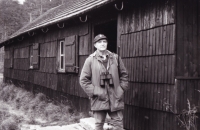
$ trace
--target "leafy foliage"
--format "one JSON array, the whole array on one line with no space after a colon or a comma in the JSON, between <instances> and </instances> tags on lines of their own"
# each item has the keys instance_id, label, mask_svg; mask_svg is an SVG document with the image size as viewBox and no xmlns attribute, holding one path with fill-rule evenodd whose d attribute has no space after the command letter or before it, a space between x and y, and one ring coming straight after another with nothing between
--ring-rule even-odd
<instances>
[{"instance_id":1,"label":"leafy foliage","mask_svg":"<svg viewBox=\"0 0 200 130\"><path fill-rule=\"evenodd\" d=\"M65 2L67 2L70 0L26 0L23 5L19 4L17 1L9 0L0 0L0 39L5 39L21 28L29 22L31 18L31 21L35 19L43 13L54 7L55 7Z\"/></svg>"},{"instance_id":2,"label":"leafy foliage","mask_svg":"<svg viewBox=\"0 0 200 130\"><path fill-rule=\"evenodd\" d=\"M5 37L10 35L15 32L15 31L19 29L28 21L27 14L22 5L21 6L18 2L11 0L1 0L0 3L0 30L4 30L1 32L0 32Z\"/></svg>"}]
</instances>

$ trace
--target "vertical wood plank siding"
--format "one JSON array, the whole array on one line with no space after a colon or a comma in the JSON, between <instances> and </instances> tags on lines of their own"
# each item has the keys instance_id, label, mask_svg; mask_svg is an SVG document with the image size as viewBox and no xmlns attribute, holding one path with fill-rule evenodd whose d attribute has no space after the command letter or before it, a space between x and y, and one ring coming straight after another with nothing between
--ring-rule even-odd
<instances>
[{"instance_id":1,"label":"vertical wood plank siding","mask_svg":"<svg viewBox=\"0 0 200 130\"><path fill-rule=\"evenodd\" d=\"M176 62L177 62L176 66L177 70L176 69L177 76L191 77L195 77L199 76L199 59L198 57L200 49L198 44L199 36L199 27L198 23L199 19L199 8L198 1L194 0L177 0L177 55Z\"/></svg>"},{"instance_id":2,"label":"vertical wood plank siding","mask_svg":"<svg viewBox=\"0 0 200 130\"><path fill-rule=\"evenodd\" d=\"M91 48L92 44L90 44L90 37L91 39L90 34L86 34L88 35L80 36L79 39L79 55L87 55L91 54Z\"/></svg>"},{"instance_id":3,"label":"vertical wood plank siding","mask_svg":"<svg viewBox=\"0 0 200 130\"><path fill-rule=\"evenodd\" d=\"M165 84L158 84L152 83L154 84L142 83L134 83L130 82L129 84L130 90L125 92L125 104L140 107L147 108L156 110L167 111L169 112L170 111L166 109L166 107L165 103L168 103L172 105L171 109L175 112L177 112L176 99L177 90L177 86L173 85Z\"/></svg>"},{"instance_id":4,"label":"vertical wood plank siding","mask_svg":"<svg viewBox=\"0 0 200 130\"><path fill-rule=\"evenodd\" d=\"M188 104L187 100L189 100L191 106L196 106L200 106L200 91L199 93L200 87L200 80L198 79L187 79L189 80L183 79L178 79L176 82L176 87L180 90L178 91L177 92L177 110L180 112L182 112L182 110L187 109L188 111ZM198 107L197 108L199 112L200 108Z\"/></svg>"},{"instance_id":5,"label":"vertical wood plank siding","mask_svg":"<svg viewBox=\"0 0 200 130\"><path fill-rule=\"evenodd\" d=\"M29 56L29 47L25 47L23 48L18 48L14 49L14 58L28 58Z\"/></svg>"},{"instance_id":6,"label":"vertical wood plank siding","mask_svg":"<svg viewBox=\"0 0 200 130\"><path fill-rule=\"evenodd\" d=\"M40 72L53 73L55 74L56 72L56 58L55 57L53 58L40 58Z\"/></svg>"},{"instance_id":7,"label":"vertical wood plank siding","mask_svg":"<svg viewBox=\"0 0 200 130\"><path fill-rule=\"evenodd\" d=\"M175 60L175 56L173 55L168 55L164 56L160 55L162 56L145 57L129 58L125 58L123 59L125 66L126 66L129 73L129 81L133 82L150 83L163 83L174 84L175 78L174 70Z\"/></svg>"},{"instance_id":8,"label":"vertical wood plank siding","mask_svg":"<svg viewBox=\"0 0 200 130\"><path fill-rule=\"evenodd\" d=\"M40 47L40 57L49 57L47 58L52 57L56 57L56 52L57 40L53 40L55 41L49 41L51 42L44 43L40 45L41 49Z\"/></svg>"},{"instance_id":9,"label":"vertical wood plank siding","mask_svg":"<svg viewBox=\"0 0 200 130\"><path fill-rule=\"evenodd\" d=\"M20 59L16 58L18 59L14 59L14 69L24 70L28 70L29 68L29 64L30 60L27 58L18 58ZM23 63L23 64L22 65L22 63Z\"/></svg>"},{"instance_id":10,"label":"vertical wood plank siding","mask_svg":"<svg viewBox=\"0 0 200 130\"><path fill-rule=\"evenodd\" d=\"M124 124L126 129L148 129L153 130L157 129L161 130L166 129L181 129L176 123L172 123L171 120L178 122L172 114L170 118L169 110L163 105L166 103L172 105L171 109L176 113L181 113L183 109L187 109L188 106L187 99L190 101L191 105L199 106L199 94L198 90L200 89L199 79L190 79L191 77L195 78L199 76L199 63L198 59L199 51L198 41L199 33L198 23L199 19L199 2L195 0L190 1L188 0L177 0L161 1L157 0L144 5L144 9L138 4L134 4L138 7L132 9L132 13L124 11L118 18L119 20L118 27L119 35L118 45L122 46L121 55L130 75L129 80L130 90L125 93L125 102L126 106L125 113L125 120ZM141 29L137 24L139 20L135 20L141 17ZM177 19L175 19L175 7L177 7ZM138 111L134 112L132 107L138 107ZM151 115L155 116L152 118L147 118L145 125L145 119ZM175 81L176 76L183 78ZM138 14L141 10L145 10L144 13ZM164 115L160 116L163 111ZM140 36L142 36L142 40L140 40ZM148 109L144 111L140 109ZM154 121L157 117L158 121ZM127 120L132 118L132 121ZM150 124L155 124L153 125L147 126ZM144 115L138 113L144 113ZM149 110L154 112L147 111Z\"/></svg>"},{"instance_id":11,"label":"vertical wood plank siding","mask_svg":"<svg viewBox=\"0 0 200 130\"><path fill-rule=\"evenodd\" d=\"M175 22L175 10L176 0L162 0L164 1L155 0L147 1L144 0L136 2L132 5L129 5L129 9L128 9L124 11L120 14L119 25L120 25L119 28L120 34L124 34L134 32L145 30L169 24L174 24Z\"/></svg>"},{"instance_id":12,"label":"vertical wood plank siding","mask_svg":"<svg viewBox=\"0 0 200 130\"><path fill-rule=\"evenodd\" d=\"M181 130L183 129L179 127L177 123L178 121L176 117L171 113L168 113L160 111L155 111L151 109L142 108L129 105L126 105L125 108L124 112L125 116L127 113L129 117L124 121L125 125L125 129L132 130Z\"/></svg>"},{"instance_id":13,"label":"vertical wood plank siding","mask_svg":"<svg viewBox=\"0 0 200 130\"><path fill-rule=\"evenodd\" d=\"M34 36L29 38L25 37L24 41L16 42L10 46L6 46L5 51L5 59L4 68L5 66L4 76L10 79L22 81L31 83L37 86L46 87L47 89L65 92L68 94L81 97L86 97L88 96L84 93L79 84L79 79L78 75L71 74L65 73L67 74L58 73L56 69L57 45L57 40L62 39L68 36L75 35L79 35L79 48L81 49L78 54L80 58L79 67L81 69L86 58L91 52L90 37L89 31L89 27L88 23L82 23L77 26L69 26L62 29L58 29L52 28L46 33L39 32ZM29 45L32 45L34 43L40 43L40 66L38 70L30 70L29 67L30 63L29 54ZM13 46L14 48L14 68L10 68L11 58L10 51ZM84 107L81 109L85 109Z\"/></svg>"},{"instance_id":14,"label":"vertical wood plank siding","mask_svg":"<svg viewBox=\"0 0 200 130\"><path fill-rule=\"evenodd\" d=\"M175 25L173 24L174 25L169 25L163 26L148 30L138 32L134 32L127 34L122 34L121 37L121 44L122 48L121 51L121 56L122 58L135 57L154 56L159 55L174 55L175 53Z\"/></svg>"},{"instance_id":15,"label":"vertical wood plank siding","mask_svg":"<svg viewBox=\"0 0 200 130\"><path fill-rule=\"evenodd\" d=\"M166 130L171 129L176 130L180 129L177 124L176 117L167 109L165 104L168 103L172 105L171 109L176 113L178 112L177 109L177 87L175 84L175 79L176 73L175 68L176 56L176 52L175 48L176 44L176 33L175 14L176 0L152 0L150 1L141 1L136 2L135 1L133 5L129 5L129 9L123 11L119 14L118 21L118 43L121 47L120 53L126 67L129 73L129 84L130 90L125 92L125 96L124 125L126 129L131 130Z\"/></svg>"}]
</instances>

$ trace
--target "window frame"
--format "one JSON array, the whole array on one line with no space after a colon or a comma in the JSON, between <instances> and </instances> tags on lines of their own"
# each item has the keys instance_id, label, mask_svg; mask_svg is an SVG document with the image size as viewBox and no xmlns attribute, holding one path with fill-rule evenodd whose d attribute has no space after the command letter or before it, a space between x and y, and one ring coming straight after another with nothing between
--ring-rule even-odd
<instances>
[{"instance_id":1,"label":"window frame","mask_svg":"<svg viewBox=\"0 0 200 130\"><path fill-rule=\"evenodd\" d=\"M29 69L31 70L35 69L33 70L39 70L40 69L39 65L40 67L40 43L33 43L29 45ZM35 61L36 60L38 61Z\"/></svg>"},{"instance_id":2,"label":"window frame","mask_svg":"<svg viewBox=\"0 0 200 130\"><path fill-rule=\"evenodd\" d=\"M30 45L29 48L29 69L33 69L33 45Z\"/></svg>"},{"instance_id":3,"label":"window frame","mask_svg":"<svg viewBox=\"0 0 200 130\"><path fill-rule=\"evenodd\" d=\"M58 46L59 44L59 48L58 53L59 51L58 55L59 63L58 72L65 72L65 41L66 40L62 39L60 41L59 39ZM61 64L62 61L64 63ZM63 57L63 61L62 60ZM64 48L61 48L62 47Z\"/></svg>"},{"instance_id":4,"label":"window frame","mask_svg":"<svg viewBox=\"0 0 200 130\"><path fill-rule=\"evenodd\" d=\"M78 63L78 35L74 35L70 36L60 39L57 40L57 56L56 69L58 73L71 73L78 74L79 70ZM67 50L71 47L72 51L71 53L71 50ZM72 55L73 57L73 58L71 57ZM68 60L69 58L69 62Z\"/></svg>"}]
</instances>

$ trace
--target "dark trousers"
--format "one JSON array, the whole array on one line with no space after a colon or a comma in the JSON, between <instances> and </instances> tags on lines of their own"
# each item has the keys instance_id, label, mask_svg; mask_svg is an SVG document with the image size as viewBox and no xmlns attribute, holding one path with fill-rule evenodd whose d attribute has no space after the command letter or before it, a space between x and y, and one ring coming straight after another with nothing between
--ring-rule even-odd
<instances>
[{"instance_id":1,"label":"dark trousers","mask_svg":"<svg viewBox=\"0 0 200 130\"><path fill-rule=\"evenodd\" d=\"M95 120L95 130L103 130L103 127L105 120L107 112L110 117L111 117L113 130L123 130L123 114L121 110L113 112L112 112L109 110L103 110L101 111L93 111L94 116Z\"/></svg>"}]
</instances>

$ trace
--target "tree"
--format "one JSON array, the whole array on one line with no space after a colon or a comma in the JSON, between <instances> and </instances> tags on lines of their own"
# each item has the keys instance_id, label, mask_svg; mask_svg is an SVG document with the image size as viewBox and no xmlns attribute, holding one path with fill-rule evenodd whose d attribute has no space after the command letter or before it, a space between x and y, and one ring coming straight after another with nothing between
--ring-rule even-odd
<instances>
[{"instance_id":1,"label":"tree","mask_svg":"<svg viewBox=\"0 0 200 130\"><path fill-rule=\"evenodd\" d=\"M3 36L3 38L8 38L6 37L12 34L23 26L28 20L26 16L27 16L27 14L24 9L22 5L21 6L18 2L11 0L0 0L0 27L3 31L1 32Z\"/></svg>"},{"instance_id":2,"label":"tree","mask_svg":"<svg viewBox=\"0 0 200 130\"><path fill-rule=\"evenodd\" d=\"M22 27L26 24L31 21L30 19L34 20L35 19L40 15L50 9L57 6L67 2L69 2L69 0L26 0L23 5L19 4L17 1L9 0L0 0L0 34L2 34L3 38L6 39L7 37L7 36L11 35ZM1 36L0 38L1 40Z\"/></svg>"},{"instance_id":3,"label":"tree","mask_svg":"<svg viewBox=\"0 0 200 130\"><path fill-rule=\"evenodd\" d=\"M42 14L50 9L59 5L62 4L62 0L26 0L23 5L25 10L27 11L25 12L28 12L30 19L34 20L35 19L40 15L42 15Z\"/></svg>"}]
</instances>

